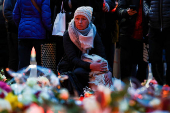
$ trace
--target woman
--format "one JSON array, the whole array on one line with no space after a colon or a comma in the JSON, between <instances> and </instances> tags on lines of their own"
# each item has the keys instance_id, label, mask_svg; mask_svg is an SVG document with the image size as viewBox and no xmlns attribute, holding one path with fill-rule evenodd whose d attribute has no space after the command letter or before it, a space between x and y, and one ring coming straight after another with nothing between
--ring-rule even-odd
<instances>
[{"instance_id":1,"label":"woman","mask_svg":"<svg viewBox=\"0 0 170 113\"><path fill-rule=\"evenodd\" d=\"M64 72L73 71L76 76L78 80L82 85L84 87L88 86L89 78L89 72L94 71L106 71L107 69L107 63L105 62L99 63L99 61L91 63L83 61L81 58L82 54L85 53L92 54L96 54L104 58L105 58L105 54L103 45L101 41L101 39L96 31L96 29L95 25L91 22L93 9L91 7L87 7L83 6L78 8L77 9L74 14L74 17L69 24L68 29L69 30L65 32L63 38L63 42L65 54L63 58L59 64L58 69L61 74ZM111 72L108 72L105 77L106 84L110 84L110 86L112 82L111 79Z\"/></svg>"},{"instance_id":2,"label":"woman","mask_svg":"<svg viewBox=\"0 0 170 113\"><path fill-rule=\"evenodd\" d=\"M51 31L51 15L50 4L50 0L34 0L35 4L33 5L32 1L30 0L17 0L13 12L13 18L15 22L18 27L18 43L19 61L19 69L20 69L29 65L30 65L30 56L32 47L34 46L36 51L36 60L38 65L41 65L41 45L44 41L45 38L46 40L46 33L47 31ZM39 10L37 8L38 6ZM37 7L34 6L36 6L37 4Z\"/></svg>"}]
</instances>

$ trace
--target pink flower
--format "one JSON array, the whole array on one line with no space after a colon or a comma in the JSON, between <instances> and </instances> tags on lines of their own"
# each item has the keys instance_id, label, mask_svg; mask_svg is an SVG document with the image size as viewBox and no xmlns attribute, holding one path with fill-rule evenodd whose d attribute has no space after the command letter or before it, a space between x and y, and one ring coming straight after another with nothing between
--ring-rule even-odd
<instances>
[{"instance_id":1,"label":"pink flower","mask_svg":"<svg viewBox=\"0 0 170 113\"><path fill-rule=\"evenodd\" d=\"M34 104L31 104L29 108L27 109L25 113L44 113L44 109L36 104L32 103Z\"/></svg>"},{"instance_id":2,"label":"pink flower","mask_svg":"<svg viewBox=\"0 0 170 113\"><path fill-rule=\"evenodd\" d=\"M0 82L0 87L3 91L4 90L9 93L10 92L12 91L11 87L6 84L5 82L1 81Z\"/></svg>"}]
</instances>

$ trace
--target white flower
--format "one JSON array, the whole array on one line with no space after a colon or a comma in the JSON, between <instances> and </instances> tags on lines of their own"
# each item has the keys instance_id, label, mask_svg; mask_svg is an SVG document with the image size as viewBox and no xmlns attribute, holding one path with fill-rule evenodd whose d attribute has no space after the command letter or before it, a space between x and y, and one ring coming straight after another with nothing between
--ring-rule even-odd
<instances>
[{"instance_id":1,"label":"white flower","mask_svg":"<svg viewBox=\"0 0 170 113\"><path fill-rule=\"evenodd\" d=\"M21 98L21 102L25 104L26 105L28 105L32 103L33 99L33 95L31 94L26 94L28 95L25 94L21 96L23 97L22 98L20 97Z\"/></svg>"},{"instance_id":2,"label":"white flower","mask_svg":"<svg viewBox=\"0 0 170 113\"><path fill-rule=\"evenodd\" d=\"M59 85L59 78L54 75L52 75L51 78L51 82L53 86L55 86Z\"/></svg>"},{"instance_id":3,"label":"white flower","mask_svg":"<svg viewBox=\"0 0 170 113\"><path fill-rule=\"evenodd\" d=\"M115 77L113 84L114 87L116 91L122 91L124 86L123 82L119 79L116 79Z\"/></svg>"},{"instance_id":4,"label":"white flower","mask_svg":"<svg viewBox=\"0 0 170 113\"><path fill-rule=\"evenodd\" d=\"M6 79L6 76L4 75L3 74L1 78L3 79Z\"/></svg>"},{"instance_id":5,"label":"white flower","mask_svg":"<svg viewBox=\"0 0 170 113\"><path fill-rule=\"evenodd\" d=\"M43 92L40 93L40 97L43 99L47 100L51 98L50 97L48 93L43 91Z\"/></svg>"},{"instance_id":6,"label":"white flower","mask_svg":"<svg viewBox=\"0 0 170 113\"><path fill-rule=\"evenodd\" d=\"M160 99L156 98L152 99L149 103L149 105L154 106L156 106L160 104L161 103Z\"/></svg>"},{"instance_id":7,"label":"white flower","mask_svg":"<svg viewBox=\"0 0 170 113\"><path fill-rule=\"evenodd\" d=\"M37 84L37 78L33 77L29 77L31 78L28 78L26 84L31 87L32 87Z\"/></svg>"},{"instance_id":8,"label":"white flower","mask_svg":"<svg viewBox=\"0 0 170 113\"><path fill-rule=\"evenodd\" d=\"M103 92L105 88L104 85L98 85L97 90Z\"/></svg>"},{"instance_id":9,"label":"white flower","mask_svg":"<svg viewBox=\"0 0 170 113\"><path fill-rule=\"evenodd\" d=\"M88 112L92 112L90 113L97 111L99 108L100 110L100 107L94 96L92 96L88 98L84 98L83 103L83 105L84 109Z\"/></svg>"},{"instance_id":10,"label":"white flower","mask_svg":"<svg viewBox=\"0 0 170 113\"><path fill-rule=\"evenodd\" d=\"M69 98L69 94L67 89L64 88L60 90L60 98L64 100L67 100Z\"/></svg>"},{"instance_id":11,"label":"white flower","mask_svg":"<svg viewBox=\"0 0 170 113\"><path fill-rule=\"evenodd\" d=\"M38 76L37 81L46 86L46 85L49 86L50 86L50 82L49 81L46 77L42 76L40 77L39 78Z\"/></svg>"},{"instance_id":12,"label":"white flower","mask_svg":"<svg viewBox=\"0 0 170 113\"><path fill-rule=\"evenodd\" d=\"M106 87L102 85L99 85L97 88L97 90L104 93L104 98L106 99L104 99L107 104L110 103L111 99L111 91L109 87Z\"/></svg>"},{"instance_id":13,"label":"white flower","mask_svg":"<svg viewBox=\"0 0 170 113\"><path fill-rule=\"evenodd\" d=\"M32 89L33 94L34 93L41 90L42 88L38 85L33 85L35 86L31 87Z\"/></svg>"},{"instance_id":14,"label":"white flower","mask_svg":"<svg viewBox=\"0 0 170 113\"><path fill-rule=\"evenodd\" d=\"M12 84L11 87L15 94L17 95L21 93L24 88L24 85L19 84L15 83L16 84Z\"/></svg>"},{"instance_id":15,"label":"white flower","mask_svg":"<svg viewBox=\"0 0 170 113\"><path fill-rule=\"evenodd\" d=\"M128 104L129 104L127 100L123 99L125 100L120 101L119 106L119 110L122 111L122 112L127 110L128 108Z\"/></svg>"},{"instance_id":16,"label":"white flower","mask_svg":"<svg viewBox=\"0 0 170 113\"><path fill-rule=\"evenodd\" d=\"M3 99L0 99L0 112L4 110L11 111L12 109L12 108L9 102Z\"/></svg>"},{"instance_id":17,"label":"white flower","mask_svg":"<svg viewBox=\"0 0 170 113\"><path fill-rule=\"evenodd\" d=\"M34 99L34 96L32 92L32 89L28 87L29 88L25 88L21 96L20 94L18 97L18 100L24 104L27 105L31 104Z\"/></svg>"}]
</instances>

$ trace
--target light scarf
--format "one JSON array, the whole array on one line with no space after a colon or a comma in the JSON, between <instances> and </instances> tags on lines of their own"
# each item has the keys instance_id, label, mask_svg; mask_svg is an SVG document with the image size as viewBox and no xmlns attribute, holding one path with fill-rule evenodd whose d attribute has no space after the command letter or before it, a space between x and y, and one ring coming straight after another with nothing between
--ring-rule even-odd
<instances>
[{"instance_id":1,"label":"light scarf","mask_svg":"<svg viewBox=\"0 0 170 113\"><path fill-rule=\"evenodd\" d=\"M96 28L94 24L90 23L88 27L87 28L83 30L79 30L75 27L74 23L74 19L73 18L69 24L68 29L68 30L71 41L84 53L88 53L88 52L92 47L93 49L94 36L95 38L96 32Z\"/></svg>"}]
</instances>

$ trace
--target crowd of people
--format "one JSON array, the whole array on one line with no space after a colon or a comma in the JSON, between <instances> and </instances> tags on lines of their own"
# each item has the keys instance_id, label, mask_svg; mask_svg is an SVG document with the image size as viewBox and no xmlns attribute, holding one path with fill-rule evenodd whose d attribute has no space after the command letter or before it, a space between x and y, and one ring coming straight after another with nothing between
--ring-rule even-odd
<instances>
[{"instance_id":1,"label":"crowd of people","mask_svg":"<svg viewBox=\"0 0 170 113\"><path fill-rule=\"evenodd\" d=\"M166 84L170 85L169 64L169 57L170 53L168 52L170 44L169 43L168 33L170 26L170 0L93 0L29 0L31 1L23 0L0 0L0 31L1 35L0 42L0 68L5 68L7 67L15 71L27 66L30 64L30 57L31 49L34 45L36 52L37 65L41 65L41 44L43 44L48 40L49 40L56 44L56 67L60 74L70 71L74 73L83 87L88 86L89 78L89 73L92 71L97 71L106 72L105 76L106 84L111 84L111 78L117 76L113 74L114 57L116 48L120 49L120 80L126 80L132 77L141 82L148 78L148 65L150 62L153 76L160 85ZM52 31L55 19L58 13L60 13L62 4L65 11L66 17L66 30L63 36L52 35ZM86 53L89 54L96 54L107 60L104 62L99 61L90 63L82 60L81 56ZM165 71L164 63L166 63L167 67ZM70 83L66 82L67 86L68 87ZM145 46L149 44L149 49ZM164 50L166 54L162 54ZM165 56L165 60L163 60L163 56Z\"/></svg>"}]
</instances>

